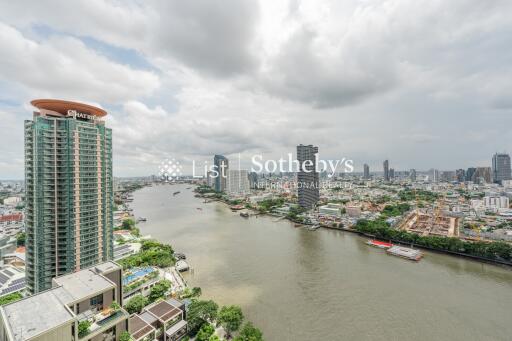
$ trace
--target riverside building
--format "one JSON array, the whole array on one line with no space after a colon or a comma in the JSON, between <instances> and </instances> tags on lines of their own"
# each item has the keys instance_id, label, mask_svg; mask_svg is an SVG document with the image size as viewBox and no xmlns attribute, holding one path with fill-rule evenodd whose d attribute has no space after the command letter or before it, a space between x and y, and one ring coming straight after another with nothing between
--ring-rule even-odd
<instances>
[{"instance_id":1,"label":"riverside building","mask_svg":"<svg viewBox=\"0 0 512 341\"><path fill-rule=\"evenodd\" d=\"M316 160L315 156L318 152L318 147L311 145L302 145L297 146L297 158L300 168L297 174L298 200L300 206L307 209L314 207L319 200L319 176L316 167Z\"/></svg>"},{"instance_id":2,"label":"riverside building","mask_svg":"<svg viewBox=\"0 0 512 341\"><path fill-rule=\"evenodd\" d=\"M107 115L106 111L90 105L68 101L40 99L30 102L39 110L34 112L33 119L25 121L25 140L26 234L27 285L30 292L35 293L51 288L52 278L83 269L113 259L113 206L112 147L112 130L106 127L102 118Z\"/></svg>"}]
</instances>

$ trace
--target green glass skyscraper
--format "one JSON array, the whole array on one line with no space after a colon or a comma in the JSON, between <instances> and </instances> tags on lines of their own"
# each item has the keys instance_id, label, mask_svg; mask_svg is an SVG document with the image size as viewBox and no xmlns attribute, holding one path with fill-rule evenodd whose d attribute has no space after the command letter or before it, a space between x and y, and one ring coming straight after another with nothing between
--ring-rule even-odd
<instances>
[{"instance_id":1,"label":"green glass skyscraper","mask_svg":"<svg viewBox=\"0 0 512 341\"><path fill-rule=\"evenodd\" d=\"M112 165L112 133L101 118L107 114L104 110L85 104L67 101L42 99L30 102L40 110L33 113L33 120L25 120L25 175L26 197L25 219L26 229L26 259L27 283L30 293L36 293L51 287L51 279L57 276L76 271L113 258L113 188Z\"/></svg>"}]
</instances>

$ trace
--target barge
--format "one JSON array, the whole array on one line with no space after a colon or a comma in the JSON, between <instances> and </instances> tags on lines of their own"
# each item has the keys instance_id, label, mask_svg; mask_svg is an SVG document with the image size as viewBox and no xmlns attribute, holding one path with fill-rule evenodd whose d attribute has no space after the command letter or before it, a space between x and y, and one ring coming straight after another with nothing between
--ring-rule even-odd
<instances>
[{"instance_id":1,"label":"barge","mask_svg":"<svg viewBox=\"0 0 512 341\"><path fill-rule=\"evenodd\" d=\"M398 246L392 246L386 250L387 253L396 256L410 260L417 261L418 261L423 257L423 253L421 251L414 249Z\"/></svg>"}]
</instances>

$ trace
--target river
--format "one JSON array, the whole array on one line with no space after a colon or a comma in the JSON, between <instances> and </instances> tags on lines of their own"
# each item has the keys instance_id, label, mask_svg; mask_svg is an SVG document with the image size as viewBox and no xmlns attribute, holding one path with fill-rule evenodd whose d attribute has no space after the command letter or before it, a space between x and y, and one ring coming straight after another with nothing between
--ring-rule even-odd
<instances>
[{"instance_id":1,"label":"river","mask_svg":"<svg viewBox=\"0 0 512 341\"><path fill-rule=\"evenodd\" d=\"M184 275L190 285L202 287L203 298L212 298L220 304L236 304L241 306L247 318L262 330L266 340L293 341L334 340L512 340L512 270L452 256L426 252L424 258L418 263L387 255L383 251L364 244L365 239L351 233L324 229L313 231L295 227L289 222L266 216L243 218L220 202L206 203L195 197L188 185L159 185L144 188L134 193L133 209L136 216L146 217L149 221L139 224L142 233L172 245L176 251L185 253L194 273ZM171 194L176 191L182 191L177 196Z\"/></svg>"}]
</instances>

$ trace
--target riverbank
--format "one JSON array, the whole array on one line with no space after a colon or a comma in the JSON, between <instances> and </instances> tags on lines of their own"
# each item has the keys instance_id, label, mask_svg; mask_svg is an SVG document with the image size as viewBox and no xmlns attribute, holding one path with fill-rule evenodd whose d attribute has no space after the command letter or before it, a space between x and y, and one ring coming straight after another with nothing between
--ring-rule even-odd
<instances>
[{"instance_id":1,"label":"riverbank","mask_svg":"<svg viewBox=\"0 0 512 341\"><path fill-rule=\"evenodd\" d=\"M408 242L394 238L381 238L376 235L359 231L354 228L347 228L339 225L337 226L332 226L320 223L320 227L324 228L353 233L371 238L381 239L382 240L392 242L396 244L418 248L442 254L458 257L463 257L475 261L502 266L512 270L512 262L504 260L487 258L485 257L456 251L431 247L412 242ZM269 212L262 212L257 209L258 208L246 206L245 209L250 210L256 215L265 215L275 217L280 217L289 221L295 224L301 224L307 227L307 225L301 222L294 220L289 217L280 215L276 215ZM209 199L226 205L231 208L234 205L222 197L217 197L213 198L204 196L199 194L200 197Z\"/></svg>"}]
</instances>

